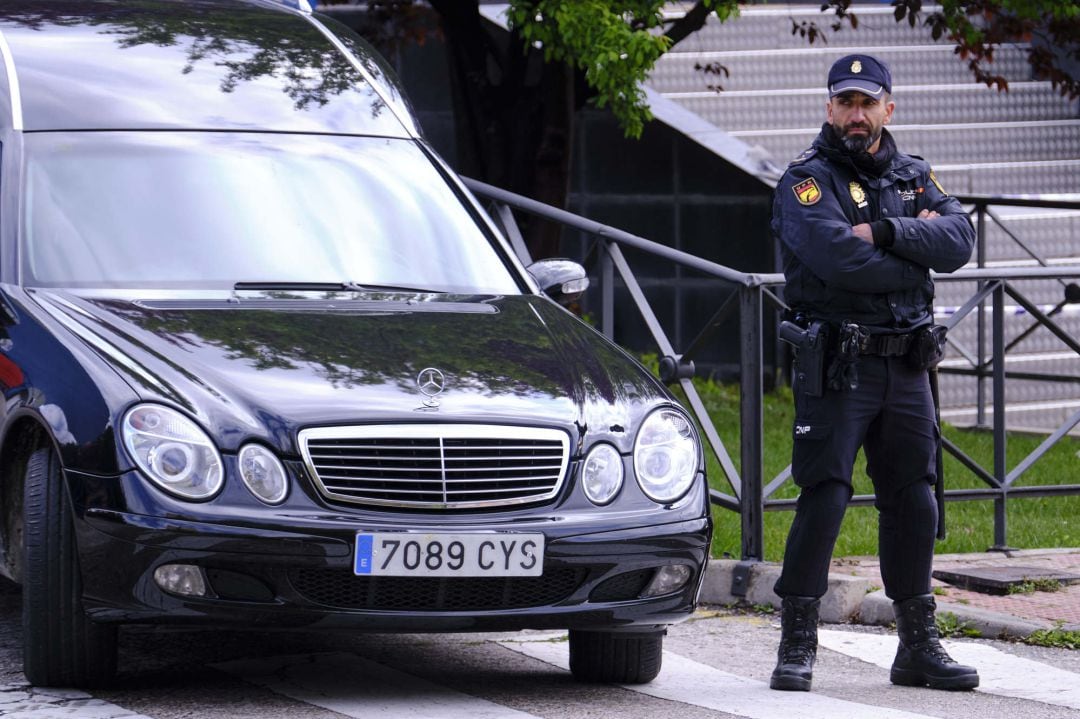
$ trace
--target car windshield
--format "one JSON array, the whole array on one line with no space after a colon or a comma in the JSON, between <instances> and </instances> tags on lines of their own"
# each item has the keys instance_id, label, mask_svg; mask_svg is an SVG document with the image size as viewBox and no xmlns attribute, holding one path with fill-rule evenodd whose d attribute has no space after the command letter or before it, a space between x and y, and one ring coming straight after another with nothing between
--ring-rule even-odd
<instances>
[{"instance_id":1,"label":"car windshield","mask_svg":"<svg viewBox=\"0 0 1080 719\"><path fill-rule=\"evenodd\" d=\"M438 292L516 294L521 291L505 259L423 150L412 140L358 137L244 133L176 133L99 132L93 133L42 133L27 136L26 194L22 260L24 285L96 288L232 288L239 282L286 286L293 283L339 283L413 288Z\"/></svg>"}]
</instances>

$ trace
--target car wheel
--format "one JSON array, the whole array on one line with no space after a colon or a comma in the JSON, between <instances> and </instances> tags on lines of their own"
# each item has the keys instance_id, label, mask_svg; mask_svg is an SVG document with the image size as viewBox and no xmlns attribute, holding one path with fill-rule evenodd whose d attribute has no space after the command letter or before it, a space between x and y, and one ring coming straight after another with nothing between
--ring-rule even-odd
<instances>
[{"instance_id":1,"label":"car wheel","mask_svg":"<svg viewBox=\"0 0 1080 719\"><path fill-rule=\"evenodd\" d=\"M642 633L571 631L569 635L570 668L575 680L586 682L640 684L649 682L655 678L661 669L664 631Z\"/></svg>"},{"instance_id":2,"label":"car wheel","mask_svg":"<svg viewBox=\"0 0 1080 719\"><path fill-rule=\"evenodd\" d=\"M115 626L94 623L87 616L82 605L82 584L75 541L73 520L58 458L50 447L34 451L28 462L24 482L23 648L24 674L33 685L90 688L106 685L115 674L117 655L117 630Z\"/></svg>"}]
</instances>

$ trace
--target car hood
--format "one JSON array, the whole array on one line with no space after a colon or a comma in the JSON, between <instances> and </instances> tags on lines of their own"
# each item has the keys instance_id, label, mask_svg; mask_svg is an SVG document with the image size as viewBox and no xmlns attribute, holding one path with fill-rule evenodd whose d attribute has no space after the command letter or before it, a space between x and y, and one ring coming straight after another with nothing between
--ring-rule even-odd
<instances>
[{"instance_id":1,"label":"car hood","mask_svg":"<svg viewBox=\"0 0 1080 719\"><path fill-rule=\"evenodd\" d=\"M227 451L257 437L294 456L296 431L308 427L380 422L489 422L554 426L566 429L577 444L587 431L606 434L625 451L629 451L633 429L649 409L670 399L658 380L600 335L551 302L538 296L479 296L378 293L269 293L243 298L232 295L218 299L149 299L105 297L69 292L35 290L34 297L50 315L97 350L144 400L165 402L193 414ZM421 387L433 375L442 377L442 391L435 385ZM419 377L427 367L439 371Z\"/></svg>"}]
</instances>

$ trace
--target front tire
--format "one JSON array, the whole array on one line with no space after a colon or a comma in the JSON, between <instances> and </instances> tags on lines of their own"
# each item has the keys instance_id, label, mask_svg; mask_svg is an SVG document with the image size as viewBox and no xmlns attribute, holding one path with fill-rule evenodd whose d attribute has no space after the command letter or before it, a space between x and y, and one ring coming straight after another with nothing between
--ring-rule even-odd
<instances>
[{"instance_id":1,"label":"front tire","mask_svg":"<svg viewBox=\"0 0 1080 719\"><path fill-rule=\"evenodd\" d=\"M107 685L115 675L117 659L117 630L115 626L94 623L87 617L82 604L82 583L74 534L73 518L58 458L52 448L42 448L32 454L27 464L24 481L23 634L23 672L32 684L39 686L92 688Z\"/></svg>"},{"instance_id":2,"label":"front tire","mask_svg":"<svg viewBox=\"0 0 1080 719\"><path fill-rule=\"evenodd\" d=\"M642 684L652 681L661 670L664 631L657 631L637 633L621 632L599 632L570 630L569 637L570 671L575 679L582 682L597 683Z\"/></svg>"}]
</instances>

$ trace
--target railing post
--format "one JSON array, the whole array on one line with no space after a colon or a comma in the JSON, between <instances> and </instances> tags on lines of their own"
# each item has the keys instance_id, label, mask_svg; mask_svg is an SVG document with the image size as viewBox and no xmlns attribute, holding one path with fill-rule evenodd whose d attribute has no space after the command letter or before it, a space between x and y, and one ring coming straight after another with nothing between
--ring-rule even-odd
<instances>
[{"instance_id":1,"label":"railing post","mask_svg":"<svg viewBox=\"0 0 1080 719\"><path fill-rule=\"evenodd\" d=\"M976 407L976 427L987 427L986 416L986 389L984 372L986 359L985 346L986 342L985 323L985 303L980 302L977 312L976 340L977 344ZM976 259L978 268L984 268L986 261L986 206L982 204L977 204L977 230ZM977 284L977 289L982 290L986 282L981 280Z\"/></svg>"},{"instance_id":2,"label":"railing post","mask_svg":"<svg viewBox=\"0 0 1080 719\"><path fill-rule=\"evenodd\" d=\"M601 296L601 331L607 339L614 341L614 298L615 294L614 279L614 262L609 252L606 241L601 241L598 246L600 266L601 282L600 292Z\"/></svg>"},{"instance_id":3,"label":"railing post","mask_svg":"<svg viewBox=\"0 0 1080 719\"><path fill-rule=\"evenodd\" d=\"M1006 449L1005 384L1004 319L1004 282L999 282L993 293L992 341L993 346L993 414L994 456L994 475L1001 487L1000 494L994 500L994 545L991 550L1004 552L1007 548L1007 520L1006 509L1008 485L1007 480Z\"/></svg>"},{"instance_id":4,"label":"railing post","mask_svg":"<svg viewBox=\"0 0 1080 719\"><path fill-rule=\"evenodd\" d=\"M740 415L741 421L740 438L741 446L740 469L742 492L740 496L742 540L742 559L759 561L764 558L763 535L764 504L763 489L763 336L762 328L763 296L761 286L745 287L739 287L740 313Z\"/></svg>"}]
</instances>

